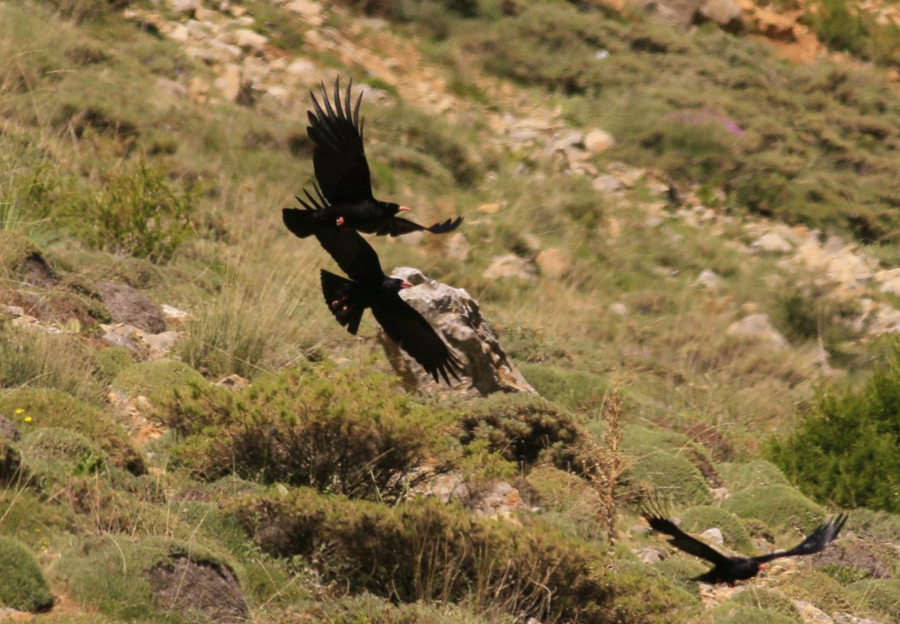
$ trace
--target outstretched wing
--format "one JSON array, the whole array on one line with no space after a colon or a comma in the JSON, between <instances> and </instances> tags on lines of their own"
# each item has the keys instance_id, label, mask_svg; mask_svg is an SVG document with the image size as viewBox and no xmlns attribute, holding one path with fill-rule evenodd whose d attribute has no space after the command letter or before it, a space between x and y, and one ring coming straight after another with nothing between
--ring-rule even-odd
<instances>
[{"instance_id":1,"label":"outstretched wing","mask_svg":"<svg viewBox=\"0 0 900 624\"><path fill-rule=\"evenodd\" d=\"M457 372L462 370L461 363L434 329L422 315L399 297L397 293L392 293L371 306L373 314L387 335L416 361L439 383L439 374L449 386L449 375L459 381Z\"/></svg>"},{"instance_id":2,"label":"outstretched wing","mask_svg":"<svg viewBox=\"0 0 900 624\"><path fill-rule=\"evenodd\" d=\"M342 105L338 76L334 86L334 103L330 101L323 82L321 86L322 105L317 99L315 94L311 93L314 111L307 111L310 124L307 128L308 135L315 144L313 159L316 178L325 196L331 204L354 203L372 198L370 173L363 147L363 131L364 121L358 117L362 96L361 92L352 109L350 96L352 81L347 86L344 101Z\"/></svg>"},{"instance_id":3,"label":"outstretched wing","mask_svg":"<svg viewBox=\"0 0 900 624\"><path fill-rule=\"evenodd\" d=\"M394 237L416 231L428 231L435 234L440 234L452 231L459 227L463 220L463 216L455 219L448 219L443 222L436 223L428 227L416 223L403 218L395 217L387 221L379 224L375 227L369 230L360 228L362 231L379 235L389 235Z\"/></svg>"},{"instance_id":4,"label":"outstretched wing","mask_svg":"<svg viewBox=\"0 0 900 624\"><path fill-rule=\"evenodd\" d=\"M372 247L354 230L345 230L334 228L321 228L314 234L322 246L332 257L341 269L353 280L365 283L380 283L385 276L376 253Z\"/></svg>"},{"instance_id":5,"label":"outstretched wing","mask_svg":"<svg viewBox=\"0 0 900 624\"><path fill-rule=\"evenodd\" d=\"M825 549L837 536L847 519L847 514L842 513L832 518L826 523L821 525L798 545L788 550L759 556L751 558L758 563L764 563L777 558L806 555L817 553Z\"/></svg>"},{"instance_id":6,"label":"outstretched wing","mask_svg":"<svg viewBox=\"0 0 900 624\"><path fill-rule=\"evenodd\" d=\"M643 516L653 529L670 537L669 543L683 551L711 562L716 565L729 564L729 558L708 545L680 530L673 522L662 515L657 507L651 506L650 502L645 502L641 512Z\"/></svg>"}]
</instances>

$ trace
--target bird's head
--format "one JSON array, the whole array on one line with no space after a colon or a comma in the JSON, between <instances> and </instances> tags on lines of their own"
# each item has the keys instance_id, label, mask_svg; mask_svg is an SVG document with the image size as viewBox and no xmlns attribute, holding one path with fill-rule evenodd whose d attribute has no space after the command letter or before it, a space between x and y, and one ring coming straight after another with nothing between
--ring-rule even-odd
<instances>
[{"instance_id":1,"label":"bird's head","mask_svg":"<svg viewBox=\"0 0 900 624\"><path fill-rule=\"evenodd\" d=\"M403 289L410 288L414 285L402 279L386 277L384 284L384 290L394 292L398 292Z\"/></svg>"},{"instance_id":2,"label":"bird's head","mask_svg":"<svg viewBox=\"0 0 900 624\"><path fill-rule=\"evenodd\" d=\"M409 207L400 205L395 203L391 203L385 202L386 210L391 217L395 216L399 213L409 211L410 209Z\"/></svg>"}]
</instances>

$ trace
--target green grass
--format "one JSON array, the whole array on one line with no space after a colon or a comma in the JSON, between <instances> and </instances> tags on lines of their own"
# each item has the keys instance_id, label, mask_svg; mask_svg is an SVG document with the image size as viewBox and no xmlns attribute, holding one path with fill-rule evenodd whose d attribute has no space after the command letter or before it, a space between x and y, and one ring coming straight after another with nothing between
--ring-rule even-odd
<instances>
[{"instance_id":1,"label":"green grass","mask_svg":"<svg viewBox=\"0 0 900 624\"><path fill-rule=\"evenodd\" d=\"M32 553L17 540L0 535L0 572L4 581L0 586L0 605L23 611L44 611L52 606L53 600L49 585Z\"/></svg>"}]
</instances>

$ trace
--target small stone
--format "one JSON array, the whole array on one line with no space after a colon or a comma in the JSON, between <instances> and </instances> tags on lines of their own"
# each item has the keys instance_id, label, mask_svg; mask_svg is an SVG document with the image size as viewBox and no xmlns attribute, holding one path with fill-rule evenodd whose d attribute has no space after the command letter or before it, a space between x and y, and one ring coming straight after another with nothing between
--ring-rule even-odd
<instances>
[{"instance_id":1,"label":"small stone","mask_svg":"<svg viewBox=\"0 0 900 624\"><path fill-rule=\"evenodd\" d=\"M768 252L783 253L788 253L793 250L793 246L785 238L778 234L774 233L767 233L762 236L752 244L753 248Z\"/></svg>"},{"instance_id":2,"label":"small stone","mask_svg":"<svg viewBox=\"0 0 900 624\"><path fill-rule=\"evenodd\" d=\"M192 320L192 316L187 312L186 312L167 304L162 304L161 310L166 321L170 323L181 324Z\"/></svg>"},{"instance_id":3,"label":"small stone","mask_svg":"<svg viewBox=\"0 0 900 624\"><path fill-rule=\"evenodd\" d=\"M13 317L20 317L25 315L25 312L23 308L18 306L4 305L0 305L0 311Z\"/></svg>"},{"instance_id":4,"label":"small stone","mask_svg":"<svg viewBox=\"0 0 900 624\"><path fill-rule=\"evenodd\" d=\"M619 316L627 316L629 312L628 306L624 303L620 302L616 302L609 305L609 310L610 312Z\"/></svg>"},{"instance_id":5,"label":"small stone","mask_svg":"<svg viewBox=\"0 0 900 624\"><path fill-rule=\"evenodd\" d=\"M318 67L311 60L300 58L293 61L286 67L285 71L291 75L302 76L313 76L319 73Z\"/></svg>"},{"instance_id":6,"label":"small stone","mask_svg":"<svg viewBox=\"0 0 900 624\"><path fill-rule=\"evenodd\" d=\"M215 80L214 85L228 101L236 101L241 93L242 85L241 70L239 66L233 63L230 63L225 66L222 74Z\"/></svg>"},{"instance_id":7,"label":"small stone","mask_svg":"<svg viewBox=\"0 0 900 624\"><path fill-rule=\"evenodd\" d=\"M811 603L803 600L792 600L794 606L798 609L805 624L834 624L835 620Z\"/></svg>"},{"instance_id":8,"label":"small stone","mask_svg":"<svg viewBox=\"0 0 900 624\"><path fill-rule=\"evenodd\" d=\"M488 214L496 214L501 209L501 205L498 201L493 203L488 203L480 205L477 209L480 213L481 212Z\"/></svg>"},{"instance_id":9,"label":"small stone","mask_svg":"<svg viewBox=\"0 0 900 624\"><path fill-rule=\"evenodd\" d=\"M700 534L700 539L713 545L723 546L724 542L724 538L720 529L713 527Z\"/></svg>"},{"instance_id":10,"label":"small stone","mask_svg":"<svg viewBox=\"0 0 900 624\"><path fill-rule=\"evenodd\" d=\"M232 374L218 381L215 385L233 390L242 390L250 385L250 382L246 379L237 374Z\"/></svg>"},{"instance_id":11,"label":"small stone","mask_svg":"<svg viewBox=\"0 0 900 624\"><path fill-rule=\"evenodd\" d=\"M656 548L648 546L637 550L636 553L639 558L645 563L650 564L655 564L661 562L663 558L660 550Z\"/></svg>"},{"instance_id":12,"label":"small stone","mask_svg":"<svg viewBox=\"0 0 900 624\"><path fill-rule=\"evenodd\" d=\"M584 144L587 150L593 154L599 154L615 146L615 139L606 131L599 129L594 129L587 133L584 139Z\"/></svg>"},{"instance_id":13,"label":"small stone","mask_svg":"<svg viewBox=\"0 0 900 624\"><path fill-rule=\"evenodd\" d=\"M767 343L774 351L782 351L787 349L789 345L787 341L771 324L767 314L753 314L734 323L727 328L726 333L731 336L752 339Z\"/></svg>"},{"instance_id":14,"label":"small stone","mask_svg":"<svg viewBox=\"0 0 900 624\"><path fill-rule=\"evenodd\" d=\"M709 269L705 269L700 274L693 284L701 286L710 289L717 289L725 284L725 280L717 274Z\"/></svg>"},{"instance_id":15,"label":"small stone","mask_svg":"<svg viewBox=\"0 0 900 624\"><path fill-rule=\"evenodd\" d=\"M488 268L483 275L486 279L504 279L515 278L532 281L536 279L535 271L532 265L526 260L514 254L508 254L503 256L495 257Z\"/></svg>"},{"instance_id":16,"label":"small stone","mask_svg":"<svg viewBox=\"0 0 900 624\"><path fill-rule=\"evenodd\" d=\"M0 437L12 442L16 442L21 439L21 435L18 429L10 419L4 416L0 415Z\"/></svg>"},{"instance_id":17,"label":"small stone","mask_svg":"<svg viewBox=\"0 0 900 624\"><path fill-rule=\"evenodd\" d=\"M171 6L172 10L178 13L185 13L193 16L200 4L200 0L169 0L169 5Z\"/></svg>"},{"instance_id":18,"label":"small stone","mask_svg":"<svg viewBox=\"0 0 900 624\"><path fill-rule=\"evenodd\" d=\"M886 282L881 286L880 291L897 296L900 296L900 277L898 277Z\"/></svg>"},{"instance_id":19,"label":"small stone","mask_svg":"<svg viewBox=\"0 0 900 624\"><path fill-rule=\"evenodd\" d=\"M704 18L709 20L717 24L727 31L735 33L740 32L743 26L743 10L739 4L733 0L707 0L699 10L699 14Z\"/></svg>"},{"instance_id":20,"label":"small stone","mask_svg":"<svg viewBox=\"0 0 900 624\"><path fill-rule=\"evenodd\" d=\"M320 26L325 22L321 5L311 0L294 0L285 5L286 9L300 15L305 20L313 26Z\"/></svg>"},{"instance_id":21,"label":"small stone","mask_svg":"<svg viewBox=\"0 0 900 624\"><path fill-rule=\"evenodd\" d=\"M168 331L157 334L145 334L142 341L149 347L149 359L154 361L161 359L170 353L174 347L179 337L179 333L175 331Z\"/></svg>"},{"instance_id":22,"label":"small stone","mask_svg":"<svg viewBox=\"0 0 900 624\"><path fill-rule=\"evenodd\" d=\"M619 191L623 188L623 184L615 177L611 175L606 174L596 177L592 182L592 187L598 192L610 194Z\"/></svg>"},{"instance_id":23,"label":"small stone","mask_svg":"<svg viewBox=\"0 0 900 624\"><path fill-rule=\"evenodd\" d=\"M262 54L268 42L268 38L249 29L238 29L231 33L234 39L234 43L242 49L247 51L251 51L255 53Z\"/></svg>"},{"instance_id":24,"label":"small stone","mask_svg":"<svg viewBox=\"0 0 900 624\"><path fill-rule=\"evenodd\" d=\"M446 252L448 258L458 261L463 262L468 259L471 247L465 236L462 232L457 232L448 237Z\"/></svg>"},{"instance_id":25,"label":"small stone","mask_svg":"<svg viewBox=\"0 0 900 624\"><path fill-rule=\"evenodd\" d=\"M160 308L148 297L139 291L125 284L107 281L99 283L97 288L114 322L132 325L150 333L158 333L166 330L166 325Z\"/></svg>"},{"instance_id":26,"label":"small stone","mask_svg":"<svg viewBox=\"0 0 900 624\"><path fill-rule=\"evenodd\" d=\"M558 248L547 248L538 254L535 261L540 269L542 274L552 279L558 279L568 272L570 268L568 259Z\"/></svg>"}]
</instances>

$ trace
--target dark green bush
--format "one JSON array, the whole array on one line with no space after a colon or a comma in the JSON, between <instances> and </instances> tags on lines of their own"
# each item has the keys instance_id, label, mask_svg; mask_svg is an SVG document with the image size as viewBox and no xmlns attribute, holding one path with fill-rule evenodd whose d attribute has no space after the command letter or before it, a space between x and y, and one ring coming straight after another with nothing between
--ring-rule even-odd
<instances>
[{"instance_id":1,"label":"dark green bush","mask_svg":"<svg viewBox=\"0 0 900 624\"><path fill-rule=\"evenodd\" d=\"M359 497L380 497L392 500L404 494L411 485L408 473L421 465L452 423L447 411L428 409L399 394L389 377L355 369L315 368L309 367L260 378L247 389L237 392L194 381L187 390L179 390L158 409L158 416L184 438L171 452L174 460L208 481L232 474L252 481L289 483Z\"/></svg>"},{"instance_id":2,"label":"dark green bush","mask_svg":"<svg viewBox=\"0 0 900 624\"><path fill-rule=\"evenodd\" d=\"M683 597L666 584L650 583L641 575L613 571L604 551L562 537L541 525L529 528L476 519L459 509L428 500L391 507L364 501L350 501L341 497L319 495L303 488L280 496L247 497L235 503L232 510L265 551L280 557L312 557L325 579L337 579L353 593L365 591L403 603L429 599L444 603L465 601L477 609L497 609L522 617L542 617L546 621L576 621L591 624L663 622L667 612Z\"/></svg>"},{"instance_id":3,"label":"dark green bush","mask_svg":"<svg viewBox=\"0 0 900 624\"><path fill-rule=\"evenodd\" d=\"M900 347L895 347L889 363L876 369L871 379L860 389L839 389L820 392L809 413L804 415L796 430L784 440L772 440L768 450L773 461L808 494L823 502L829 502L846 507L862 506L894 512L900 511L900 486L894 478L900 471L900 394Z\"/></svg>"},{"instance_id":4,"label":"dark green bush","mask_svg":"<svg viewBox=\"0 0 900 624\"><path fill-rule=\"evenodd\" d=\"M53 601L49 586L33 554L17 540L4 536L0 536L0 605L23 611L41 611L51 608Z\"/></svg>"},{"instance_id":5,"label":"dark green bush","mask_svg":"<svg viewBox=\"0 0 900 624\"><path fill-rule=\"evenodd\" d=\"M540 460L546 461L563 470L581 472L591 463L585 452L588 434L571 414L552 402L527 394L498 394L465 403L461 410L463 414L459 421L461 441L466 445L478 440L486 440L490 449L501 454L503 458L527 466L533 466Z\"/></svg>"}]
</instances>

